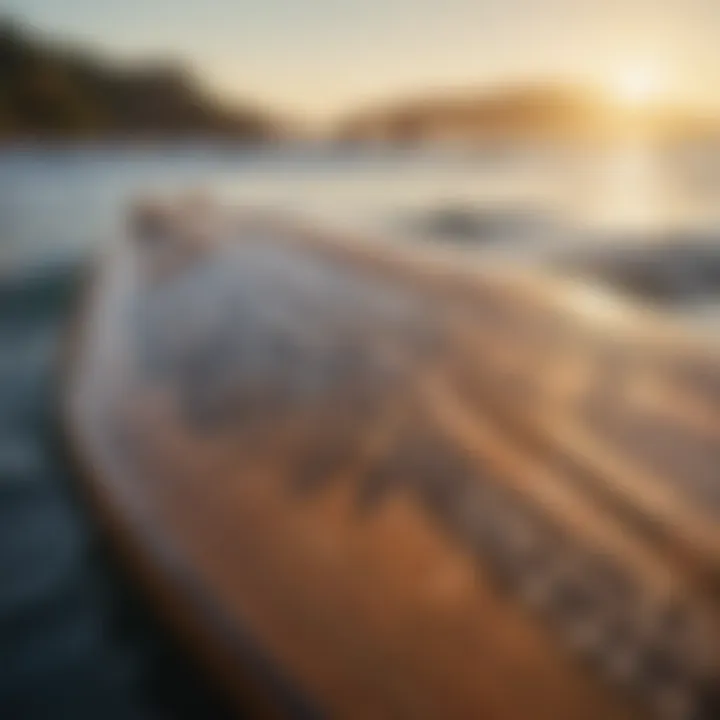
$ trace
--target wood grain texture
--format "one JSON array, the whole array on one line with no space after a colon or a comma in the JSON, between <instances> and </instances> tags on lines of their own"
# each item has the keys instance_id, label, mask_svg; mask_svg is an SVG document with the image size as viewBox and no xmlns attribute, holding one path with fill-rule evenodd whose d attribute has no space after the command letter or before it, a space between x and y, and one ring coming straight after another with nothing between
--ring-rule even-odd
<instances>
[{"instance_id":1,"label":"wood grain texture","mask_svg":"<svg viewBox=\"0 0 720 720\"><path fill-rule=\"evenodd\" d=\"M277 224L247 221L183 239L169 233L149 243L126 241L101 264L73 350L68 395L68 424L96 501L140 573L243 705L251 695L258 714L317 714L346 718L531 718L712 717L716 671L720 417L720 374L714 351L634 321L601 319L538 282L471 274L350 245ZM277 701L291 687L292 701Z\"/></svg>"}]
</instances>

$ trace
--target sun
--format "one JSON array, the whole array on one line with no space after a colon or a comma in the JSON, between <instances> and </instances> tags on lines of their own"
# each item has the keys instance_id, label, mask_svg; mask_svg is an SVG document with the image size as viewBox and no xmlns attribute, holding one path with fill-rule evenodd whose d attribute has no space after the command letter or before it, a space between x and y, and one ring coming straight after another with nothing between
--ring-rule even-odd
<instances>
[{"instance_id":1,"label":"sun","mask_svg":"<svg viewBox=\"0 0 720 720\"><path fill-rule=\"evenodd\" d=\"M652 102L662 93L663 87L662 79L659 73L648 67L633 67L625 70L618 75L615 81L614 92L622 104L635 107L648 105Z\"/></svg>"}]
</instances>

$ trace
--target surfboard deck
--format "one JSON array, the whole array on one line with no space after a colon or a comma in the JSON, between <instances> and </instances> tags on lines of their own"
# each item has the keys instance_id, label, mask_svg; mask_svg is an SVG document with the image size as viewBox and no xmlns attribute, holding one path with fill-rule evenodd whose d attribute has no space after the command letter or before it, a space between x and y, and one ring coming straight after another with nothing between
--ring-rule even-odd
<instances>
[{"instance_id":1,"label":"surfboard deck","mask_svg":"<svg viewBox=\"0 0 720 720\"><path fill-rule=\"evenodd\" d=\"M388 250L371 250L274 221L196 213L192 221L149 210L98 266L72 340L66 387L67 429L92 497L129 567L240 707L258 716L371 718L531 718L716 717L720 478L720 367L716 351L602 303L597 297L537 281L464 271Z\"/></svg>"}]
</instances>

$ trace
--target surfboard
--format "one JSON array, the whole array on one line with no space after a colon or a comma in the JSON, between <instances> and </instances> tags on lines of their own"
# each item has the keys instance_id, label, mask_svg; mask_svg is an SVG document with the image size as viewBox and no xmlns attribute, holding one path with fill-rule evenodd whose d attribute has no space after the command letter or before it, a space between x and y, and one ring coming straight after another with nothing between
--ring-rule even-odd
<instances>
[{"instance_id":1,"label":"surfboard","mask_svg":"<svg viewBox=\"0 0 720 720\"><path fill-rule=\"evenodd\" d=\"M87 490L117 549L156 607L243 711L265 717L573 719L640 717L717 717L720 466L720 364L716 348L581 284L498 270L470 268L405 249L339 239L291 223L210 209L150 206L138 209L130 232L99 261L72 332L64 395L66 426Z\"/></svg>"}]
</instances>

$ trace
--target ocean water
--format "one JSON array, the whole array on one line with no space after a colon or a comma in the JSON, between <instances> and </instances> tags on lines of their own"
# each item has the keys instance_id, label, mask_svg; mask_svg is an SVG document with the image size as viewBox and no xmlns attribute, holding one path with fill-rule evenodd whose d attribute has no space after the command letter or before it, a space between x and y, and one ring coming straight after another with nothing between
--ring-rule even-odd
<instances>
[{"instance_id":1,"label":"ocean water","mask_svg":"<svg viewBox=\"0 0 720 720\"><path fill-rule=\"evenodd\" d=\"M654 274L665 261L668 246L685 259L714 253L720 228L720 147L709 146L660 149L640 139L600 148L525 147L364 149L317 145L259 148L201 143L177 145L16 148L0 150L0 279L84 260L105 243L123 234L127 208L140 196L170 196L199 190L235 206L259 208L381 241L431 245L459 254L463 262L497 260L514 263L578 267L622 291L627 283L614 264L641 263ZM712 305L719 289L698 277L700 299L691 291L681 298ZM685 267L677 289L693 290Z\"/></svg>"},{"instance_id":2,"label":"ocean water","mask_svg":"<svg viewBox=\"0 0 720 720\"><path fill-rule=\"evenodd\" d=\"M211 701L160 630L154 627L106 552L93 522L75 493L73 474L58 443L54 386L58 346L86 269L99 248L125 233L126 208L139 196L203 190L235 205L263 208L378 241L438 248L463 262L496 262L536 265L540 271L576 273L593 282L716 334L720 315L720 152L712 148L686 148L668 154L638 142L604 149L517 148L364 150L313 146L259 149L201 144L157 147L10 148L0 151L0 669L0 717L180 717L179 702L191 717Z\"/></svg>"},{"instance_id":3,"label":"ocean water","mask_svg":"<svg viewBox=\"0 0 720 720\"><path fill-rule=\"evenodd\" d=\"M553 190L547 185L547 174L529 154L521 158L496 152L468 154L444 151L356 151L315 147L256 149L194 145L139 148L59 148L52 150L16 149L0 153L0 258L6 266L87 252L123 230L124 211L138 196L202 190L233 204L276 211L355 230L397 236L411 231L412 220L421 213L449 205L473 205L551 211Z\"/></svg>"}]
</instances>

